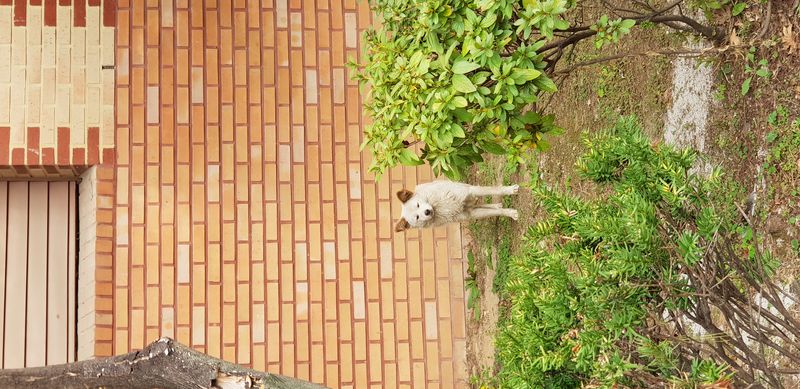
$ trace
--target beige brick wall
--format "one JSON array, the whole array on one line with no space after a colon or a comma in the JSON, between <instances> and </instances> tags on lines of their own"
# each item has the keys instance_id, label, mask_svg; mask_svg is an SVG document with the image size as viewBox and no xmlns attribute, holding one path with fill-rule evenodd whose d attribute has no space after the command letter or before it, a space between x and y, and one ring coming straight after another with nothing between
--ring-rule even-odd
<instances>
[{"instance_id":1,"label":"beige brick wall","mask_svg":"<svg viewBox=\"0 0 800 389\"><path fill-rule=\"evenodd\" d=\"M102 162L105 156L114 157L110 151L114 144L114 25L107 26L103 6L64 6L48 1L41 5L33 5L28 2L18 5L0 5L0 165L89 165Z\"/></svg>"}]
</instances>

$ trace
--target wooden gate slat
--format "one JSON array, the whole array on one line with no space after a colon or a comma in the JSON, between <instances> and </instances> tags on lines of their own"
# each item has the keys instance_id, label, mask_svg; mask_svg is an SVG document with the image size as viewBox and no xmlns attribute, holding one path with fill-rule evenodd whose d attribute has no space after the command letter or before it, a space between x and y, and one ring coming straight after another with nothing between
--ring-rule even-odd
<instances>
[{"instance_id":1,"label":"wooden gate slat","mask_svg":"<svg viewBox=\"0 0 800 389\"><path fill-rule=\"evenodd\" d=\"M28 226L28 182L8 182L8 221L6 297L6 309L4 341L4 368L22 368L25 364L26 315L27 250Z\"/></svg>"},{"instance_id":2,"label":"wooden gate slat","mask_svg":"<svg viewBox=\"0 0 800 389\"><path fill-rule=\"evenodd\" d=\"M47 308L47 288L48 220L48 182L29 182L29 210L27 292L26 344L26 367L44 366L46 362Z\"/></svg>"},{"instance_id":3,"label":"wooden gate slat","mask_svg":"<svg viewBox=\"0 0 800 389\"><path fill-rule=\"evenodd\" d=\"M68 182L50 182L49 195L47 277L47 358L46 363L50 365L68 363L68 343L69 297L70 293L68 280L69 274L68 268L70 263L68 259L69 223L70 211L69 207L70 195Z\"/></svg>"},{"instance_id":4,"label":"wooden gate slat","mask_svg":"<svg viewBox=\"0 0 800 389\"><path fill-rule=\"evenodd\" d=\"M7 244L6 240L8 211L8 182L0 182L0 368L4 368L4 361L3 357L4 351L4 346L3 337L5 326L5 304L6 270Z\"/></svg>"},{"instance_id":5,"label":"wooden gate slat","mask_svg":"<svg viewBox=\"0 0 800 389\"><path fill-rule=\"evenodd\" d=\"M77 282L77 278L76 274L77 270L76 226L77 214L77 184L73 181L69 182L68 227L67 245L68 273L68 305L69 309L68 314L68 331L67 335L68 343L67 347L68 351L68 362L75 362L77 354L76 332L77 320L77 304L76 300Z\"/></svg>"}]
</instances>

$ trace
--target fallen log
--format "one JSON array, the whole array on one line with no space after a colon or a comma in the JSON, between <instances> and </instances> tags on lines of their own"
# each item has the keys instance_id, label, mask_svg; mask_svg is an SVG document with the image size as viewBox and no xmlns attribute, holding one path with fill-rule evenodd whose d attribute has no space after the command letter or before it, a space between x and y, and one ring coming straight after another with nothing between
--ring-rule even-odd
<instances>
[{"instance_id":1,"label":"fallen log","mask_svg":"<svg viewBox=\"0 0 800 389\"><path fill-rule=\"evenodd\" d=\"M157 340L139 351L135 351L122 355L51 366L18 369L0 370L0 388L91 388L100 387L123 388L210 388L233 389L255 388L286 389L292 388L303 389L325 388L317 384L289 377L253 370L203 354L165 337Z\"/></svg>"}]
</instances>

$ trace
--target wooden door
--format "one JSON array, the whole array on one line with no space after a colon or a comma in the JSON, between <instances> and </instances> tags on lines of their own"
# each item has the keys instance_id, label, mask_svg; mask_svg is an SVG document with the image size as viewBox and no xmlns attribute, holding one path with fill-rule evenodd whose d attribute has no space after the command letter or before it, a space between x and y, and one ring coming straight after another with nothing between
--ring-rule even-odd
<instances>
[{"instance_id":1,"label":"wooden door","mask_svg":"<svg viewBox=\"0 0 800 389\"><path fill-rule=\"evenodd\" d=\"M76 182L0 182L0 365L3 369L40 366L72 362L75 358L76 292Z\"/></svg>"}]
</instances>

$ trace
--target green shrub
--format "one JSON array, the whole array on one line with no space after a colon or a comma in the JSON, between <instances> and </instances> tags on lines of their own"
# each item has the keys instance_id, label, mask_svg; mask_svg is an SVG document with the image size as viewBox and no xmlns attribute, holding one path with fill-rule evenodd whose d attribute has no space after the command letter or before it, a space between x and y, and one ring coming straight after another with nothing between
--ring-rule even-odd
<instances>
[{"instance_id":1,"label":"green shrub","mask_svg":"<svg viewBox=\"0 0 800 389\"><path fill-rule=\"evenodd\" d=\"M370 30L364 35L367 48L364 67L355 78L369 82L371 97L364 107L375 122L365 129L365 143L375 155L372 170L379 173L398 163L413 165L428 160L437 174L441 172L458 179L466 166L481 160L483 152L514 155L543 146L542 135L555 129L552 116L545 116L525 109L538 100L540 92L555 92L556 84L543 73L546 64L537 51L547 42L547 37L527 42L533 28L552 38L552 29L569 27L560 16L574 6L574 0L555 0L532 2L521 13L515 1L410 1L377 0L370 3L381 16L384 29L378 31ZM407 146L409 140L423 142L422 154L418 156Z\"/></svg>"},{"instance_id":2,"label":"green shrub","mask_svg":"<svg viewBox=\"0 0 800 389\"><path fill-rule=\"evenodd\" d=\"M757 347L737 340L740 335L714 323L713 313L737 308L730 301L752 308L751 292L767 281L776 263L760 253L752 230L742 224L734 202L741 193L716 170L706 177L690 170L697 156L693 152L649 143L633 117L626 117L610 131L586 142L588 150L577 165L582 176L610 189L609 195L590 200L550 190L541 181L532 184L535 196L549 216L529 229L526 250L510 262L504 292L510 303L509 315L501 325L497 340L500 387L523 388L634 387L724 385L733 381L756 382L766 373L746 370L765 362ZM733 329L746 331L756 318L738 314L722 315ZM705 339L685 327L685 319L700 324L705 332L725 341L724 346ZM796 329L795 323L781 314L782 326Z\"/></svg>"},{"instance_id":3,"label":"green shrub","mask_svg":"<svg viewBox=\"0 0 800 389\"><path fill-rule=\"evenodd\" d=\"M523 162L523 154L548 148L545 135L559 131L552 116L543 114L534 106L543 94L555 92L557 88L552 76L558 62L569 48L586 39L593 39L596 48L600 49L626 35L637 24L666 23L672 27L684 22L688 29L713 37L717 32L683 15L671 14L676 2L662 9L654 8L645 2L631 5L625 12L628 18L601 16L592 24L571 26L570 19L582 19L584 4L573 0L370 0L371 7L381 20L381 28L366 30L364 37L363 64L350 63L353 78L370 87L364 108L374 122L366 127L364 144L374 156L370 169L378 175L397 164L416 165L428 162L437 174L442 173L451 178L460 178L468 167L481 160L484 153L502 154L514 161ZM617 13L613 5L605 2L599 4L600 12ZM420 143L419 154L412 146Z\"/></svg>"}]
</instances>

